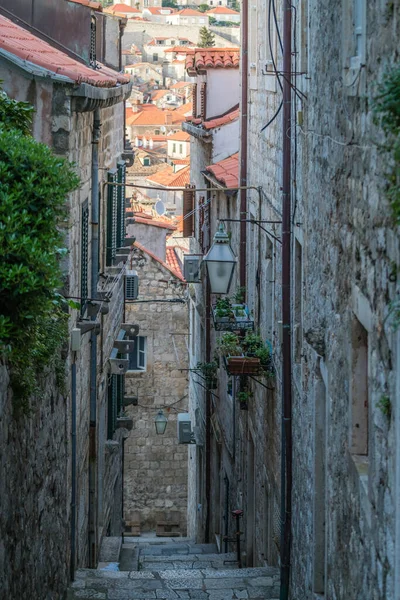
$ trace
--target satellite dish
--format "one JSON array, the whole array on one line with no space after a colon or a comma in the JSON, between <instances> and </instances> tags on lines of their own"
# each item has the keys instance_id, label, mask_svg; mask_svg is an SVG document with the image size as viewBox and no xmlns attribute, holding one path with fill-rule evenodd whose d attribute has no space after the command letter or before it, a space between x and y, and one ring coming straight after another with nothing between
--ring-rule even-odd
<instances>
[{"instance_id":1,"label":"satellite dish","mask_svg":"<svg viewBox=\"0 0 400 600\"><path fill-rule=\"evenodd\" d=\"M161 216L165 214L166 211L165 206L163 201L159 200L158 200L155 205L155 210L157 214Z\"/></svg>"}]
</instances>

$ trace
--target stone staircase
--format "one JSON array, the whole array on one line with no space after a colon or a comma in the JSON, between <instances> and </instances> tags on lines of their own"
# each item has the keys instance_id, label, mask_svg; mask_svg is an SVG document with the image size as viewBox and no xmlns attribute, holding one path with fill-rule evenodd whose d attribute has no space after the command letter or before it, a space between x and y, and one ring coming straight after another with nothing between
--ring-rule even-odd
<instances>
[{"instance_id":1,"label":"stone staircase","mask_svg":"<svg viewBox=\"0 0 400 600\"><path fill-rule=\"evenodd\" d=\"M181 538L159 540L154 538L147 541L140 538L125 538L118 561L119 567L127 570L107 570L116 567L116 563L100 563L98 570L84 569L77 571L75 580L68 591L68 600L229 600L249 599L254 600L274 600L279 598L279 574L278 569L267 567L237 569L235 553L219 554L214 544L196 544Z\"/></svg>"}]
</instances>

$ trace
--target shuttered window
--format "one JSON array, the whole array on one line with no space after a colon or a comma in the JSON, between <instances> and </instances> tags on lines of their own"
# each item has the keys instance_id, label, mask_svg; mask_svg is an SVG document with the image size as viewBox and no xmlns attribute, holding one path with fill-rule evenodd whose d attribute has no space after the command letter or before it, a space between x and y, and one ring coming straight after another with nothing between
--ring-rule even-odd
<instances>
[{"instance_id":1,"label":"shuttered window","mask_svg":"<svg viewBox=\"0 0 400 600\"><path fill-rule=\"evenodd\" d=\"M92 67L96 67L96 18L92 17L91 21L90 38L90 55L89 60Z\"/></svg>"},{"instance_id":2,"label":"shuttered window","mask_svg":"<svg viewBox=\"0 0 400 600\"><path fill-rule=\"evenodd\" d=\"M147 339L143 336L135 336L134 339L134 346L133 350L129 354L129 371L146 371L146 356L147 352L146 345Z\"/></svg>"},{"instance_id":3,"label":"shuttered window","mask_svg":"<svg viewBox=\"0 0 400 600\"><path fill-rule=\"evenodd\" d=\"M107 179L108 183L107 210L107 236L106 259L106 265L108 266L112 265L116 255L117 244L118 204L118 186L112 184L118 183L118 173L117 169L108 170Z\"/></svg>"},{"instance_id":4,"label":"shuttered window","mask_svg":"<svg viewBox=\"0 0 400 600\"><path fill-rule=\"evenodd\" d=\"M201 85L200 94L200 115L202 119L206 119L206 84L204 81Z\"/></svg>"},{"instance_id":5,"label":"shuttered window","mask_svg":"<svg viewBox=\"0 0 400 600\"><path fill-rule=\"evenodd\" d=\"M125 184L126 182L126 164L123 160L117 163L118 179L118 183L123 185L117 185L117 247L122 247L124 243L126 233L125 216L126 190Z\"/></svg>"},{"instance_id":6,"label":"shuttered window","mask_svg":"<svg viewBox=\"0 0 400 600\"><path fill-rule=\"evenodd\" d=\"M81 313L83 314L88 296L88 279L89 275L88 270L88 250L89 238L88 240L89 232L89 216L88 199L82 204L81 221L81 248L80 279L81 289L80 293L81 299Z\"/></svg>"},{"instance_id":7,"label":"shuttered window","mask_svg":"<svg viewBox=\"0 0 400 600\"><path fill-rule=\"evenodd\" d=\"M190 237L193 235L194 223L194 217L193 213L194 207L194 190L188 184L183 193L183 237Z\"/></svg>"},{"instance_id":8,"label":"shuttered window","mask_svg":"<svg viewBox=\"0 0 400 600\"><path fill-rule=\"evenodd\" d=\"M115 431L117 418L123 408L124 389L125 381L124 375L116 375L112 374L110 378L108 388L108 418L107 439L112 439L113 435Z\"/></svg>"}]
</instances>

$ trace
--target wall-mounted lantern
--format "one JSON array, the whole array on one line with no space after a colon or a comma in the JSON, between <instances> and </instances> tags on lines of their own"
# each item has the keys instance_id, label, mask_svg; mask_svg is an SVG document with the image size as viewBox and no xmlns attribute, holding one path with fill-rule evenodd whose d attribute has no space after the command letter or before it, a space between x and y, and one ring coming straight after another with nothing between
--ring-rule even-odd
<instances>
[{"instance_id":1,"label":"wall-mounted lantern","mask_svg":"<svg viewBox=\"0 0 400 600\"><path fill-rule=\"evenodd\" d=\"M213 243L209 251L203 259L206 265L212 293L219 294L227 294L232 280L233 274L237 259L232 250L228 234L225 231L222 222L214 236Z\"/></svg>"},{"instance_id":2,"label":"wall-mounted lantern","mask_svg":"<svg viewBox=\"0 0 400 600\"><path fill-rule=\"evenodd\" d=\"M165 432L168 421L163 412L161 408L154 420L157 435L163 435Z\"/></svg>"}]
</instances>

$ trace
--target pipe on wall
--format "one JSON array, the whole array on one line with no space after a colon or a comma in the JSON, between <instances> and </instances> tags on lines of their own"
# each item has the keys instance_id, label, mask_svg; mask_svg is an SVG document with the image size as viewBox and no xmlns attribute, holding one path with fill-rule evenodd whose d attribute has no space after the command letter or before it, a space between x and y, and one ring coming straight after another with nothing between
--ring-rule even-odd
<instances>
[{"instance_id":1,"label":"pipe on wall","mask_svg":"<svg viewBox=\"0 0 400 600\"><path fill-rule=\"evenodd\" d=\"M246 257L247 235L247 225L246 221L247 215L247 192L246 188L247 178L247 137L248 121L247 117L248 103L248 0L242 0L242 30L241 53L241 105L240 112L241 123L240 146L240 174L239 178L240 188L240 266L240 287L246 288Z\"/></svg>"},{"instance_id":2,"label":"pipe on wall","mask_svg":"<svg viewBox=\"0 0 400 600\"><path fill-rule=\"evenodd\" d=\"M291 548L292 475L292 375L291 352L291 205L291 135L292 85L291 65L292 51L292 6L290 0L285 0L283 7L283 71L286 75L283 82L283 147L282 208L282 446L281 469L281 520L282 524L281 541L281 579L280 600L287 600L289 596Z\"/></svg>"},{"instance_id":3,"label":"pipe on wall","mask_svg":"<svg viewBox=\"0 0 400 600\"><path fill-rule=\"evenodd\" d=\"M97 467L97 437L96 433L97 417L97 336L93 329L91 335L90 366L90 416L89 439L89 568L96 568L97 562L97 479L96 473ZM95 109L93 117L91 182L92 186L91 191L91 298L97 298L97 290L99 263L99 210L98 147L100 136L100 109ZM92 320L96 319L95 315Z\"/></svg>"},{"instance_id":4,"label":"pipe on wall","mask_svg":"<svg viewBox=\"0 0 400 600\"><path fill-rule=\"evenodd\" d=\"M76 368L75 355L71 367L71 542L70 575L71 581L74 581L75 575L76 553Z\"/></svg>"}]
</instances>

